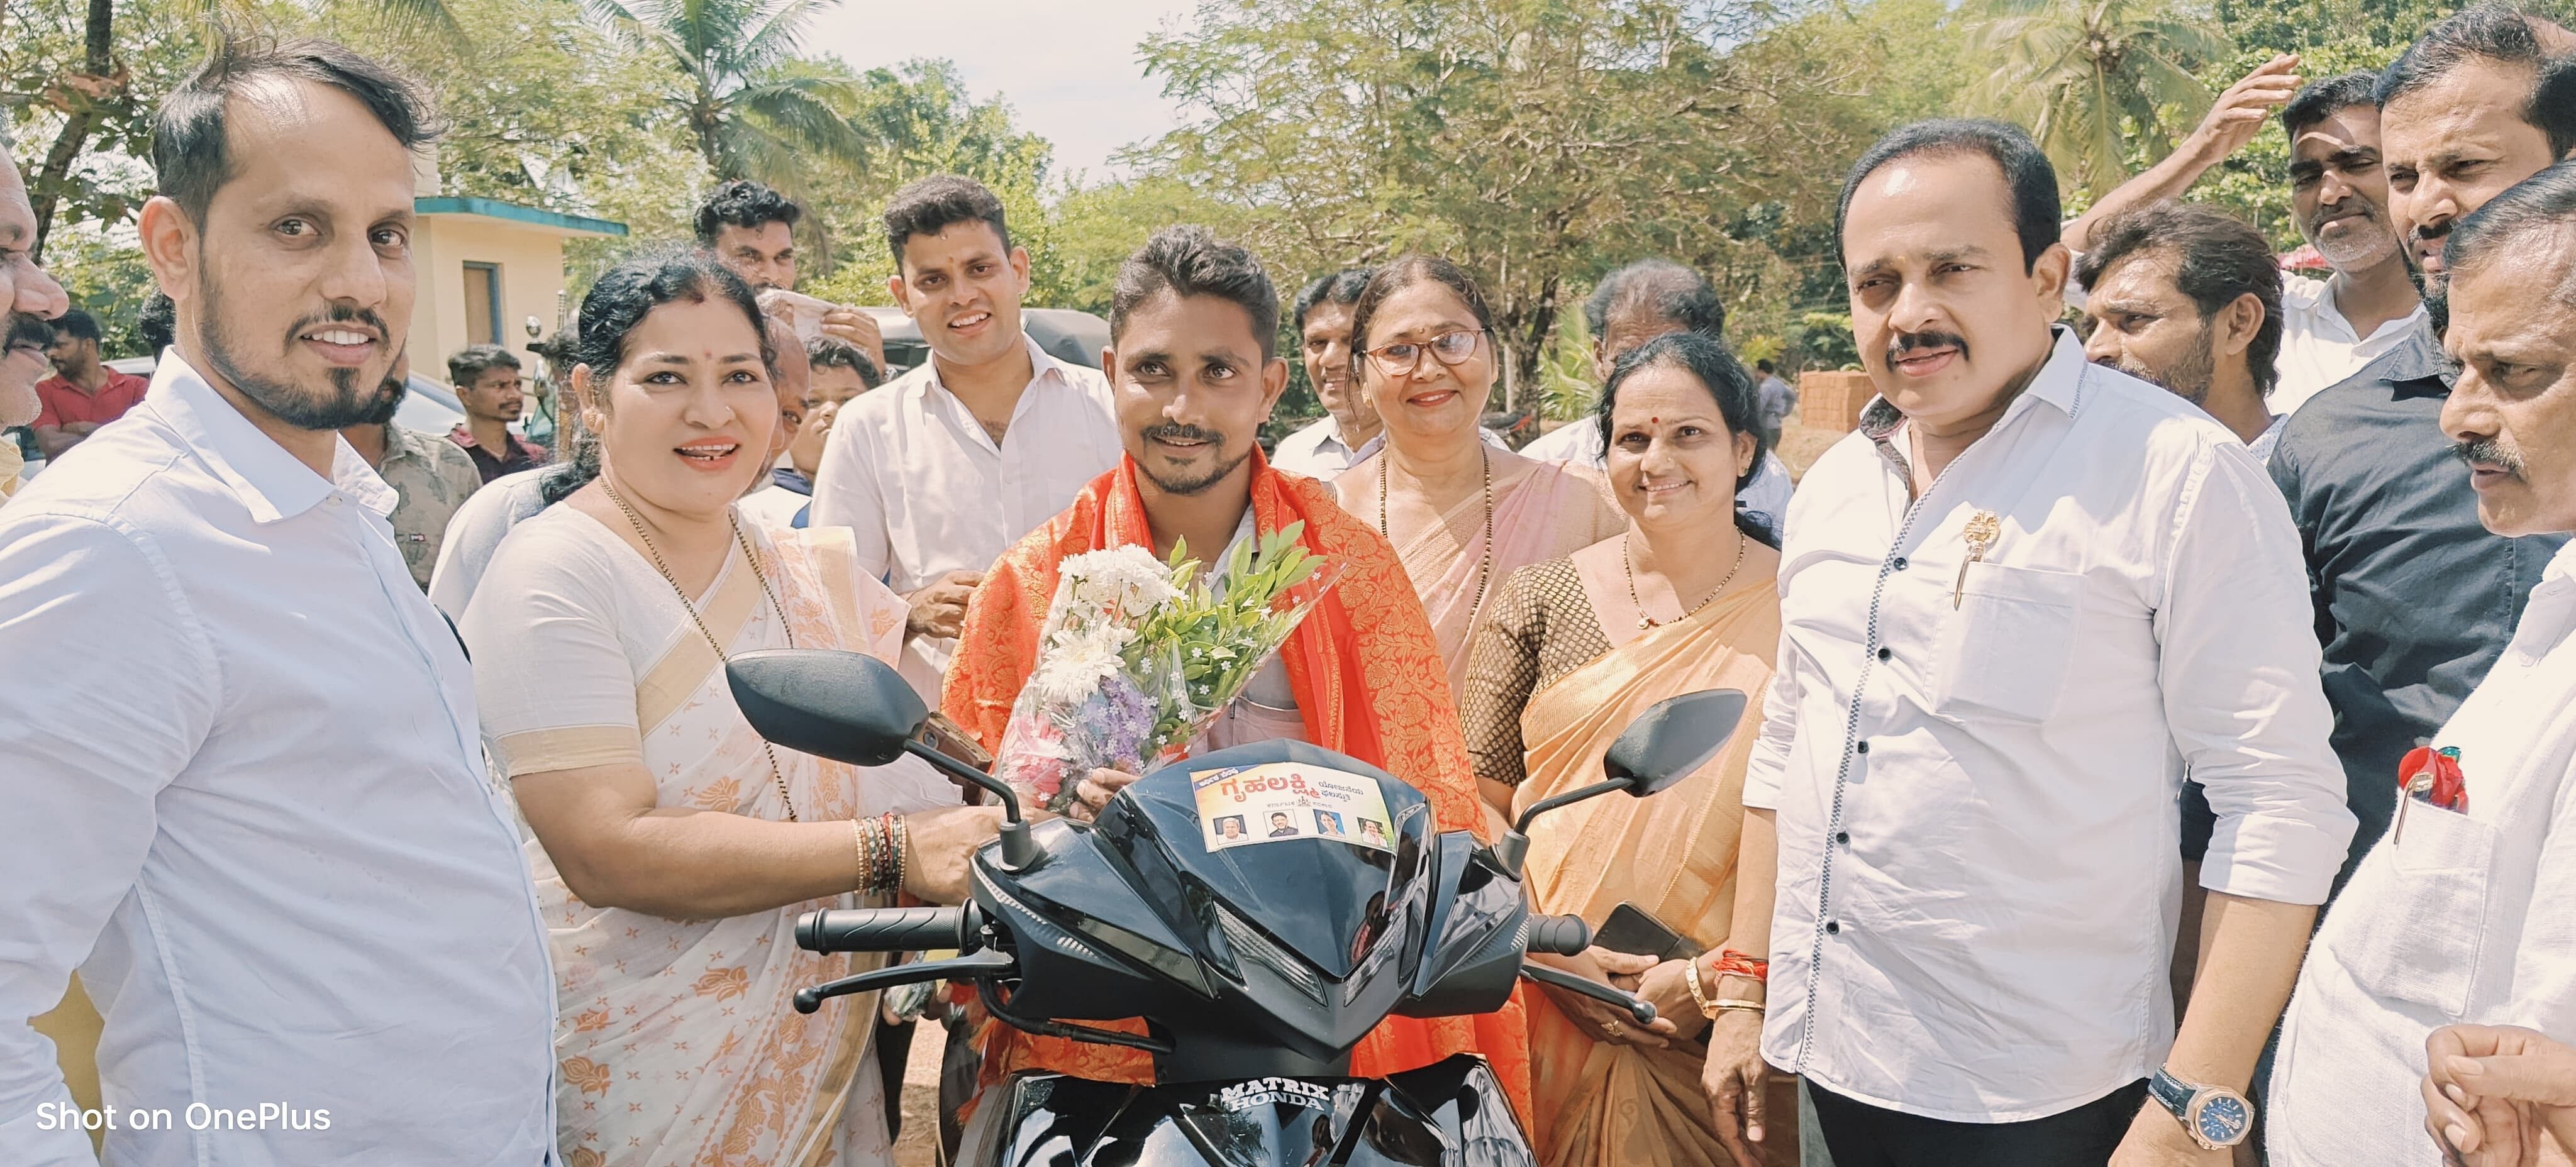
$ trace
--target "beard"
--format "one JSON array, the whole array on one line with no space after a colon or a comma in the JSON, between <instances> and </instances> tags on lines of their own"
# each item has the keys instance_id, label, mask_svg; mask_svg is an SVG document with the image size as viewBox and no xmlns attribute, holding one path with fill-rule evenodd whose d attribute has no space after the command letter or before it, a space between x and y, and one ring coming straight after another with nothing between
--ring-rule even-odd
<instances>
[{"instance_id":1,"label":"beard","mask_svg":"<svg viewBox=\"0 0 2576 1167\"><path fill-rule=\"evenodd\" d=\"M2161 372L2147 368L2124 355L2118 360L2105 363L2121 371L2159 386L2204 409L2214 381L2215 358L2213 329L2205 324L2200 330L2194 344Z\"/></svg>"},{"instance_id":2,"label":"beard","mask_svg":"<svg viewBox=\"0 0 2576 1167\"><path fill-rule=\"evenodd\" d=\"M2393 250L2403 250L2402 241L2377 209L2365 203L2357 217L2360 222L2331 238L2325 234L2326 223L2320 220L2338 208L2322 208L2307 222L2301 224L2303 236L2333 268L2340 272L2369 269L2385 261Z\"/></svg>"},{"instance_id":3,"label":"beard","mask_svg":"<svg viewBox=\"0 0 2576 1167\"><path fill-rule=\"evenodd\" d=\"M2435 277L2421 267L2411 248L2400 248L2406 259L2409 278L2418 292L2434 336L2438 339L2446 335L2448 319L2447 294L2447 276Z\"/></svg>"},{"instance_id":4,"label":"beard","mask_svg":"<svg viewBox=\"0 0 2576 1167\"><path fill-rule=\"evenodd\" d=\"M1138 470L1161 491L1172 495L1189 496L1204 492L1224 480L1249 459L1252 450L1246 449L1241 455L1212 467L1203 474L1187 478L1168 478L1156 470L1149 459L1137 459ZM1184 425L1158 425L1144 429L1139 435L1148 442L1169 439L1207 442L1212 449L1221 450L1225 444L1225 437L1217 432Z\"/></svg>"},{"instance_id":5,"label":"beard","mask_svg":"<svg viewBox=\"0 0 2576 1167\"><path fill-rule=\"evenodd\" d=\"M384 426L392 423L407 394L407 378L398 373L387 376L383 384L383 393L378 403L361 424Z\"/></svg>"},{"instance_id":6,"label":"beard","mask_svg":"<svg viewBox=\"0 0 2576 1167\"><path fill-rule=\"evenodd\" d=\"M367 423L386 408L384 399L390 395L399 404L400 386L387 378L367 382L360 369L329 369L326 386L321 391L250 371L240 360L237 340L225 326L217 307L222 303L221 292L203 277L198 291L207 308L197 338L211 370L284 424L308 431L329 431ZM301 318L283 332L287 342L318 323L358 323L374 328L379 338L392 336L381 317L371 310L336 307L329 312Z\"/></svg>"}]
</instances>

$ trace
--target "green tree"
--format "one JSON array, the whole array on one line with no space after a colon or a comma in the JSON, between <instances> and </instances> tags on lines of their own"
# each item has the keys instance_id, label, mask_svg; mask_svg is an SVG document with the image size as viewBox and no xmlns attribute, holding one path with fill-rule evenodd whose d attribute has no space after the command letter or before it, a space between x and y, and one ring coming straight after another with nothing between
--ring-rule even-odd
<instances>
[{"instance_id":1,"label":"green tree","mask_svg":"<svg viewBox=\"0 0 2576 1167\"><path fill-rule=\"evenodd\" d=\"M856 93L846 70L821 67L798 56L800 30L808 15L825 0L588 0L587 9L630 47L672 72L674 82L661 95L715 179L755 178L801 200L810 197L818 163L863 164L868 156L868 140L845 114Z\"/></svg>"},{"instance_id":2,"label":"green tree","mask_svg":"<svg viewBox=\"0 0 2576 1167\"><path fill-rule=\"evenodd\" d=\"M2158 157L2172 150L2169 123L2193 124L2206 110L2213 92L2195 74L2200 67L2233 54L2225 34L2172 0L1984 0L1971 44L1975 51L1996 62L1972 97L1978 107L2022 121L2056 163L2064 181L2100 196L2127 179L2132 138L2141 141Z\"/></svg>"},{"instance_id":3,"label":"green tree","mask_svg":"<svg viewBox=\"0 0 2576 1167\"><path fill-rule=\"evenodd\" d=\"M1409 248L1443 252L1470 268L1485 286L1506 360L1506 400L1540 384L1539 369L1573 283L1648 252L1700 263L1733 247L1722 227L1741 200L1734 184L1752 153L1737 118L1758 103L1798 104L1813 73L1752 74L1718 47L1752 38L1776 16L1768 4L1715 6L1666 0L1320 0L1290 10L1235 0L1203 5L1193 26L1148 38L1141 53L1148 70L1199 117L1131 158L1147 171L1203 191L1242 214L1250 243L1294 272L1384 259Z\"/></svg>"}]
</instances>

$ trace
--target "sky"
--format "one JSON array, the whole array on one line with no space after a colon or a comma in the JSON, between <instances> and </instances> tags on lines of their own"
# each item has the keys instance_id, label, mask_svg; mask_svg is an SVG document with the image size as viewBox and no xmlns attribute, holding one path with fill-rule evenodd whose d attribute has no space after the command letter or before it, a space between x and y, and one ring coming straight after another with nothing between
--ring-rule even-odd
<instances>
[{"instance_id":1,"label":"sky","mask_svg":"<svg viewBox=\"0 0 2576 1167\"><path fill-rule=\"evenodd\" d=\"M1191 12L1191 0L988 0L972 6L893 0L844 0L813 15L803 41L808 52L830 52L860 71L922 57L954 59L978 102L1001 94L1013 108L1018 125L1052 142L1056 178L1086 172L1086 185L1119 176L1106 160L1121 146L1158 136L1178 124L1176 109L1137 65L1136 46L1150 33Z\"/></svg>"}]
</instances>

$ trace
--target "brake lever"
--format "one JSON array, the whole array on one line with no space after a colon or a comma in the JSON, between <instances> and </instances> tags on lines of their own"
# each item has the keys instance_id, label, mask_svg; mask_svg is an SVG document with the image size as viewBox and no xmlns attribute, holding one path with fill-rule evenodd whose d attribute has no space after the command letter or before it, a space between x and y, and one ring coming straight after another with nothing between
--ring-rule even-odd
<instances>
[{"instance_id":1,"label":"brake lever","mask_svg":"<svg viewBox=\"0 0 2576 1167\"><path fill-rule=\"evenodd\" d=\"M1639 1025L1651 1025L1659 1014L1651 1003L1618 989L1581 976L1545 966L1524 962L1520 970L1520 975L1541 983L1590 997L1626 1011Z\"/></svg>"},{"instance_id":2,"label":"brake lever","mask_svg":"<svg viewBox=\"0 0 2576 1167\"><path fill-rule=\"evenodd\" d=\"M793 1004L798 1013L811 1014L828 998L912 984L944 980L972 980L1007 974L1017 969L1016 957L996 949L987 949L958 957L934 961L909 963L876 970L801 989L794 994Z\"/></svg>"}]
</instances>

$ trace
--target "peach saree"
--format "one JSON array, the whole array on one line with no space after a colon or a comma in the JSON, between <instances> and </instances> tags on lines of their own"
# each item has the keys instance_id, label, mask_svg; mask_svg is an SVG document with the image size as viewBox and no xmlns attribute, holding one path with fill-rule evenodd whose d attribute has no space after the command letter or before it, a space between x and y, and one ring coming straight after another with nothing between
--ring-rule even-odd
<instances>
[{"instance_id":1,"label":"peach saree","mask_svg":"<svg viewBox=\"0 0 2576 1167\"><path fill-rule=\"evenodd\" d=\"M1730 931L1741 826L1744 767L1758 733L1761 695L1768 687L1780 631L1777 591L1766 583L1725 598L1692 616L1645 632L1534 692L1520 717L1528 778L1515 790L1514 814L1542 799L1598 780L1607 746L1648 706L1670 696L1711 688L1738 688L1752 699L1744 721L1719 757L1680 785L1646 800L1600 797L1553 813L1534 824L1526 878L1538 910L1580 915L1598 927L1621 902L1633 904L1710 951L1721 947ZM1540 1162L1552 1167L1610 1164L1668 1167L1729 1162L1711 1126L1710 1108L1699 1088L1705 1047L1683 1041L1663 1050L1595 1041L1564 1016L1544 994L1531 994L1529 1009ZM1597 597L1624 584L1595 577L1582 556L1576 559L1586 591Z\"/></svg>"},{"instance_id":2,"label":"peach saree","mask_svg":"<svg viewBox=\"0 0 2576 1167\"><path fill-rule=\"evenodd\" d=\"M1475 631L1509 575L1518 568L1562 556L1622 532L1627 525L1598 470L1543 462L1516 481L1495 490L1491 561L1483 604L1478 602L1478 580L1485 553L1481 494L1472 495L1445 514L1441 523L1411 537L1396 551L1431 623L1452 693L1465 693L1466 666Z\"/></svg>"}]
</instances>

